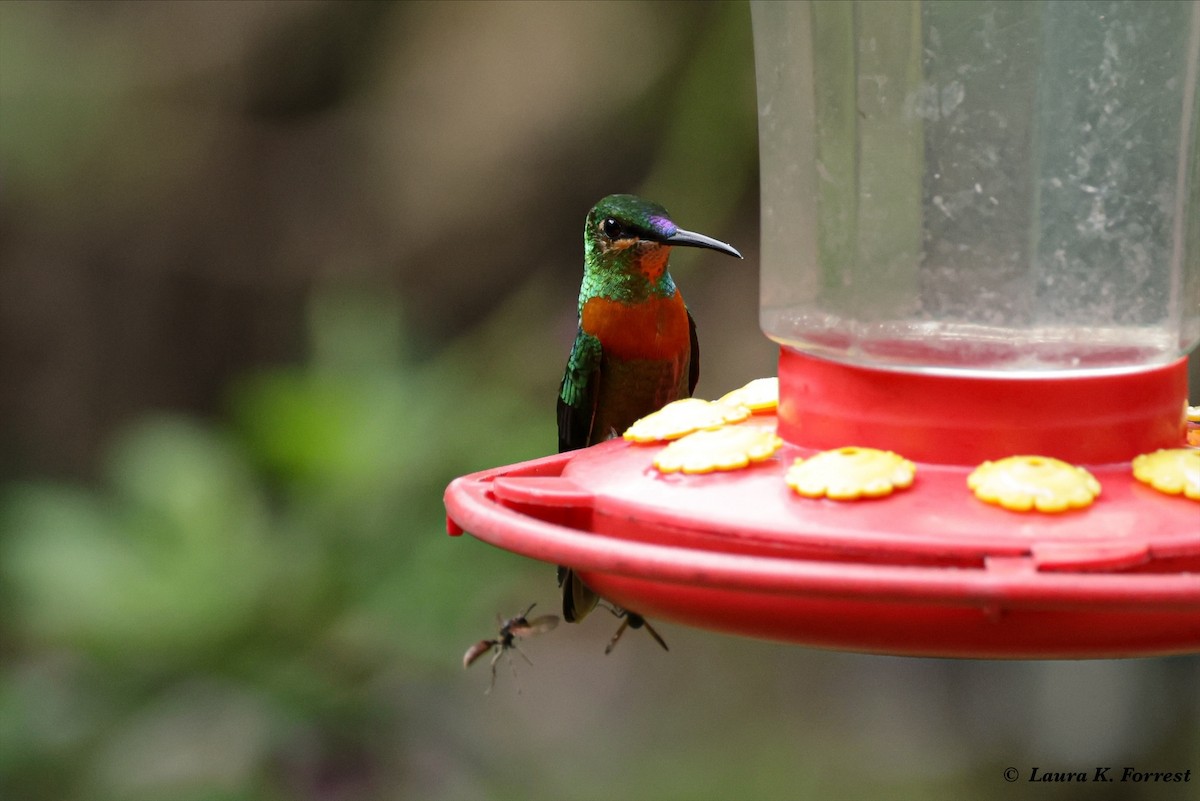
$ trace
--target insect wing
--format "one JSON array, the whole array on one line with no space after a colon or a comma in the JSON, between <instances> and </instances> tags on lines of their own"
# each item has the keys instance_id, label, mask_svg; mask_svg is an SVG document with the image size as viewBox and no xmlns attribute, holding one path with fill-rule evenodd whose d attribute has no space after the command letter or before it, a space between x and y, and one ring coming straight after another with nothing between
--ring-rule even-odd
<instances>
[{"instance_id":1,"label":"insect wing","mask_svg":"<svg viewBox=\"0 0 1200 801\"><path fill-rule=\"evenodd\" d=\"M559 622L559 618L554 615L545 615L536 618L531 621L523 621L523 624L511 626L510 630L513 635L524 638L547 632L555 628Z\"/></svg>"}]
</instances>

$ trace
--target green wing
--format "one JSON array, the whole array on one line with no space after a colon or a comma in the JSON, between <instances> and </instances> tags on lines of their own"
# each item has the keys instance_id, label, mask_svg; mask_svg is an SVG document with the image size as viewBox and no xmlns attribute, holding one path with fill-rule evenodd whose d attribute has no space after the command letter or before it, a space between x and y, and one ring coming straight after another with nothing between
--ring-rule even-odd
<instances>
[{"instance_id":1,"label":"green wing","mask_svg":"<svg viewBox=\"0 0 1200 801\"><path fill-rule=\"evenodd\" d=\"M560 452L583 448L591 444L590 438L598 400L602 348L600 340L579 328L560 387L557 405L557 415Z\"/></svg>"},{"instance_id":2,"label":"green wing","mask_svg":"<svg viewBox=\"0 0 1200 801\"><path fill-rule=\"evenodd\" d=\"M598 400L602 346L597 338L586 333L580 327L561 383L557 407L559 453L589 446ZM569 567L558 566L558 580L562 590L563 615L566 622L579 622L597 605L598 598Z\"/></svg>"}]
</instances>

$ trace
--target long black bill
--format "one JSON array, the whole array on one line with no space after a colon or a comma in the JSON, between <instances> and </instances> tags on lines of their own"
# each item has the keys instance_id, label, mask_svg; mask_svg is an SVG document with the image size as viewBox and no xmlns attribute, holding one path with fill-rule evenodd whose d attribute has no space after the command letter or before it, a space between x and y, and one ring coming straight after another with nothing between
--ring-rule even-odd
<instances>
[{"instance_id":1,"label":"long black bill","mask_svg":"<svg viewBox=\"0 0 1200 801\"><path fill-rule=\"evenodd\" d=\"M712 249L740 259L743 258L739 251L730 245L705 235L681 229L677 229L673 234L664 238L664 243L673 246L685 246Z\"/></svg>"}]
</instances>

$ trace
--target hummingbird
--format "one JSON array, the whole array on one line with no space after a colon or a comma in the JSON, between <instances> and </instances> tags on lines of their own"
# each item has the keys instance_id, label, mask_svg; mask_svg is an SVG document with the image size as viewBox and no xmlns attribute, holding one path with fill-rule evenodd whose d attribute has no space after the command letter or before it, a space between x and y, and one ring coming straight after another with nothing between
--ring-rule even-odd
<instances>
[{"instance_id":1,"label":"hummingbird","mask_svg":"<svg viewBox=\"0 0 1200 801\"><path fill-rule=\"evenodd\" d=\"M622 434L634 422L673 401L691 396L699 379L699 346L694 321L667 267L671 247L700 247L743 258L732 245L676 226L663 206L629 194L614 194L601 199L587 214L584 230L584 273L578 301L578 329L561 384L557 404L559 452L587 447ZM558 580L562 589L563 617L568 622L580 622L600 600L570 567L558 567ZM625 620L605 651L609 652L626 628L646 628L665 650L666 644L641 616L623 609L614 612Z\"/></svg>"}]
</instances>

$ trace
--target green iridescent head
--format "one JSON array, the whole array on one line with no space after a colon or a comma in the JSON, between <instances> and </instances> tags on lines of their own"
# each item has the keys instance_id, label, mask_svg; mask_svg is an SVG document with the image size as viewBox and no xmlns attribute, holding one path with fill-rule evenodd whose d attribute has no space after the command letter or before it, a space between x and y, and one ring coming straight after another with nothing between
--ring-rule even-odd
<instances>
[{"instance_id":1,"label":"green iridescent head","mask_svg":"<svg viewBox=\"0 0 1200 801\"><path fill-rule=\"evenodd\" d=\"M636 270L653 282L665 273L667 255L672 246L699 247L713 249L742 259L741 255L734 247L715 239L679 228L672 220L663 206L630 194L615 194L603 198L590 210L585 223L585 268L589 270L604 269Z\"/></svg>"}]
</instances>

